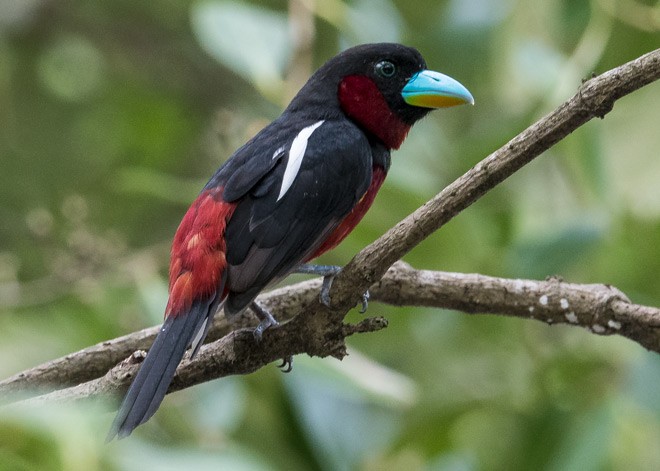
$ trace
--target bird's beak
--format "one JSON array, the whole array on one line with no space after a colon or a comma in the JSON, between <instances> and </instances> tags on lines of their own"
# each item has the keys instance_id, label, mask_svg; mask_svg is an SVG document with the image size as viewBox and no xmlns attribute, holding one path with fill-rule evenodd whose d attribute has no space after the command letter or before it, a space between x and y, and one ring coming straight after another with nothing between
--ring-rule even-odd
<instances>
[{"instance_id":1,"label":"bird's beak","mask_svg":"<svg viewBox=\"0 0 660 471\"><path fill-rule=\"evenodd\" d=\"M464 104L474 104L474 99L470 92L461 84L452 78L441 73L429 70L422 70L411 77L401 91L402 96L405 102L413 106L429 108L441 108L454 106Z\"/></svg>"}]
</instances>

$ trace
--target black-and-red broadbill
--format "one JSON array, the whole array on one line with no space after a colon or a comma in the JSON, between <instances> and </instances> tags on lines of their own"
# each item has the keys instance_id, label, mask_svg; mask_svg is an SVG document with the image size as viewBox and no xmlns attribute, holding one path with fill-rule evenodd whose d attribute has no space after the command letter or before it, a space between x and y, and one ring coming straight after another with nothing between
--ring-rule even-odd
<instances>
[{"instance_id":1,"label":"black-and-red broadbill","mask_svg":"<svg viewBox=\"0 0 660 471\"><path fill-rule=\"evenodd\" d=\"M171 251L169 287L170 294L163 325L129 389L109 432L108 439L126 436L155 413L187 348L192 347L193 355L201 345L213 315L222 308L228 319L252 305L262 322L255 332L259 335L275 322L268 313L254 305L254 299L266 286L285 277L299 266L334 247L348 235L370 207L390 167L390 151L400 147L412 125L432 109L474 102L468 90L452 78L428 69L418 50L398 44L381 43L362 45L348 49L331 59L315 72L281 115L233 154L214 174L186 213L175 235Z\"/></svg>"}]
</instances>

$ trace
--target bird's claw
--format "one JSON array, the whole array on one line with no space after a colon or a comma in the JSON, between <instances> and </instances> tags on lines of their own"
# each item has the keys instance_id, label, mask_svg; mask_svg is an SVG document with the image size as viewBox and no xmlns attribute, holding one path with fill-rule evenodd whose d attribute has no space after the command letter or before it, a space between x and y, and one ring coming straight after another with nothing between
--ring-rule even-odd
<instances>
[{"instance_id":1,"label":"bird's claw","mask_svg":"<svg viewBox=\"0 0 660 471\"><path fill-rule=\"evenodd\" d=\"M279 322L274 318L270 312L255 302L252 302L250 306L260 320L260 322L253 331L253 337L257 343L261 342L262 338L264 332L270 328L278 326Z\"/></svg>"},{"instance_id":2,"label":"bird's claw","mask_svg":"<svg viewBox=\"0 0 660 471\"><path fill-rule=\"evenodd\" d=\"M360 311L361 314L367 313L366 312L368 308L368 303L370 298L370 294L369 289L362 294L361 304L362 304Z\"/></svg>"},{"instance_id":3,"label":"bird's claw","mask_svg":"<svg viewBox=\"0 0 660 471\"><path fill-rule=\"evenodd\" d=\"M328 275L323 278L322 288L319 297L320 302L327 307L330 307L330 296L329 294L335 275ZM360 313L363 314L367 311L370 297L369 289L362 294L361 300L361 304Z\"/></svg>"},{"instance_id":4,"label":"bird's claw","mask_svg":"<svg viewBox=\"0 0 660 471\"><path fill-rule=\"evenodd\" d=\"M284 373L288 373L292 371L293 365L293 357L290 355L281 359L281 364L277 365L278 368Z\"/></svg>"},{"instance_id":5,"label":"bird's claw","mask_svg":"<svg viewBox=\"0 0 660 471\"><path fill-rule=\"evenodd\" d=\"M278 326L279 324L269 311L253 301L250 306L260 320L260 322L253 331L253 336L256 342L260 344L264 332L270 328ZM290 355L284 358L283 357L281 364L277 366L285 373L292 371L293 363L293 357Z\"/></svg>"},{"instance_id":6,"label":"bird's claw","mask_svg":"<svg viewBox=\"0 0 660 471\"><path fill-rule=\"evenodd\" d=\"M329 294L332 283L336 275L340 273L342 267L331 265L323 265L303 264L294 269L298 273L323 276L323 280L319 298L320 303L329 308L331 300Z\"/></svg>"},{"instance_id":7,"label":"bird's claw","mask_svg":"<svg viewBox=\"0 0 660 471\"><path fill-rule=\"evenodd\" d=\"M319 301L327 307L330 307L330 301L331 303L330 294L330 290L333 282L336 275L335 274L331 274L323 277L322 285L319 296Z\"/></svg>"}]
</instances>

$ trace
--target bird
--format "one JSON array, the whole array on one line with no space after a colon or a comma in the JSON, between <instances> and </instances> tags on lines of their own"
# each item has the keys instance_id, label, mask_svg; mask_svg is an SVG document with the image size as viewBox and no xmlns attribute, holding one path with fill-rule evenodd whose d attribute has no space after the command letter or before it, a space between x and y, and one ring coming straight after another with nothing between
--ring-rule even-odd
<instances>
[{"instance_id":1,"label":"bird","mask_svg":"<svg viewBox=\"0 0 660 471\"><path fill-rule=\"evenodd\" d=\"M330 279L338 270L313 269L308 262L338 245L355 227L371 206L390 168L391 151L400 148L412 125L434 109L474 103L472 95L462 84L448 76L429 69L417 49L396 43L373 43L349 48L330 59L313 74L278 118L265 127L239 149L216 171L185 213L173 239L169 271L169 296L162 326L124 398L107 436L107 441L128 436L154 414L163 400L178 365L189 347L193 358L202 344L214 315L220 311L229 319L251 307L260 321L253 333L257 342L268 328L278 324L273 315L254 301L257 295L267 287L297 270L328 275ZM326 286L321 299L329 302Z\"/></svg>"}]
</instances>

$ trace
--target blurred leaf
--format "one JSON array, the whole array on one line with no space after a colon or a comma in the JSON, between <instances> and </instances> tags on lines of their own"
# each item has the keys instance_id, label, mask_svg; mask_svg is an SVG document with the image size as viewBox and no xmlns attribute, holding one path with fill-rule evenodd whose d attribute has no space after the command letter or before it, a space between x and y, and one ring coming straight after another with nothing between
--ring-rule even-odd
<instances>
[{"instance_id":1,"label":"blurred leaf","mask_svg":"<svg viewBox=\"0 0 660 471\"><path fill-rule=\"evenodd\" d=\"M643 352L640 359L634 364L632 369L628 372L629 378L627 384L627 390L626 397L632 400L642 408L646 409L649 413L654 413L659 420L660 418L660 362L656 353L650 352Z\"/></svg>"},{"instance_id":2,"label":"blurred leaf","mask_svg":"<svg viewBox=\"0 0 660 471\"><path fill-rule=\"evenodd\" d=\"M163 321L163 317L168 298L168 292L167 285L161 278L151 277L146 280L140 280L137 284L143 310L144 317L148 318L153 325L161 324Z\"/></svg>"},{"instance_id":3,"label":"blurred leaf","mask_svg":"<svg viewBox=\"0 0 660 471\"><path fill-rule=\"evenodd\" d=\"M584 226L570 227L558 232L550 233L521 241L512 246L508 259L511 272L526 278L541 279L551 275L561 275L571 264L578 263L581 256L601 238L602 231L599 227L585 225Z\"/></svg>"},{"instance_id":4,"label":"blurred leaf","mask_svg":"<svg viewBox=\"0 0 660 471\"><path fill-rule=\"evenodd\" d=\"M99 403L87 403L75 405L63 404L24 407L19 405L5 408L0 412L0 458L5 453L9 459L0 461L0 470L42 470L93 471L104 469L105 453L103 441L99 433L100 424L105 421L104 407ZM8 463L13 463L9 468L2 468Z\"/></svg>"},{"instance_id":5,"label":"blurred leaf","mask_svg":"<svg viewBox=\"0 0 660 471\"><path fill-rule=\"evenodd\" d=\"M313 451L322 467L328 470L353 469L369 454L382 449L395 438L400 428L397 418L401 417L405 403L401 403L401 397L399 392L387 395L387 390L380 391L374 387L365 387L372 381L377 381L377 375L372 374L382 368L375 365L371 366L363 360L356 367L361 368L360 376L348 375L345 370L331 367L328 360L321 361L309 359L305 357L296 357L295 373L286 377L284 383L291 398L293 407L312 446ZM390 388L395 386L393 373L380 373L390 378ZM403 390L409 389L408 381L402 379L395 382L404 382ZM405 392L403 398L408 402L410 393Z\"/></svg>"},{"instance_id":6,"label":"blurred leaf","mask_svg":"<svg viewBox=\"0 0 660 471\"><path fill-rule=\"evenodd\" d=\"M660 160L654 150L659 149L660 134L649 129L644 123L656 122L660 101L659 85L655 83L649 87L627 97L625 103L618 105L615 112L609 114L602 124L602 147L605 168L611 176L608 189L609 207L614 211L618 210L631 213L640 218L657 220L660 216Z\"/></svg>"},{"instance_id":7,"label":"blurred leaf","mask_svg":"<svg viewBox=\"0 0 660 471\"><path fill-rule=\"evenodd\" d=\"M611 175L606 172L601 135L602 126L588 126L574 133L571 139L561 142L557 147L558 152L564 153L562 161L566 168L564 172L573 182L572 189L577 193L577 197L583 205L592 201L595 206L601 205L605 206L608 202L608 191L611 185Z\"/></svg>"},{"instance_id":8,"label":"blurred leaf","mask_svg":"<svg viewBox=\"0 0 660 471\"><path fill-rule=\"evenodd\" d=\"M58 456L59 452L56 442L48 437L43 431L26 427L22 420L10 421L0 417L0 471L44 470L44 471L61 469L61 464Z\"/></svg>"},{"instance_id":9,"label":"blurred leaf","mask_svg":"<svg viewBox=\"0 0 660 471\"><path fill-rule=\"evenodd\" d=\"M228 1L201 1L192 7L192 23L193 29L201 45L208 53L227 67L248 80L268 99L277 103L283 88L283 80L284 70L291 50L286 16L280 13L248 4Z\"/></svg>"},{"instance_id":10,"label":"blurred leaf","mask_svg":"<svg viewBox=\"0 0 660 471\"><path fill-rule=\"evenodd\" d=\"M389 0L357 0L352 2L347 14L347 26L350 31L350 45L373 42L399 42L401 37L402 24L402 20L397 10Z\"/></svg>"},{"instance_id":11,"label":"blurred leaf","mask_svg":"<svg viewBox=\"0 0 660 471\"><path fill-rule=\"evenodd\" d=\"M450 0L446 13L448 21L457 27L464 27L478 28L487 27L502 22L511 12L516 4L510 0Z\"/></svg>"},{"instance_id":12,"label":"blurred leaf","mask_svg":"<svg viewBox=\"0 0 660 471\"><path fill-rule=\"evenodd\" d=\"M416 125L416 131L407 138L405 148L393 153L392 170L388 176L388 185L393 185L407 193L418 196L420 200L425 200L441 190L443 186L449 183L449 178L445 178L454 158L448 146L448 141L443 129L438 129L431 120L424 120ZM421 173L419 169L426 169Z\"/></svg>"},{"instance_id":13,"label":"blurred leaf","mask_svg":"<svg viewBox=\"0 0 660 471\"><path fill-rule=\"evenodd\" d=\"M104 81L105 63L101 52L88 40L80 36L71 35L60 38L43 53L39 65L39 75L46 89L60 99L71 101L80 101L90 97L100 89Z\"/></svg>"},{"instance_id":14,"label":"blurred leaf","mask_svg":"<svg viewBox=\"0 0 660 471\"><path fill-rule=\"evenodd\" d=\"M191 401L194 405L197 424L203 429L201 433L219 433L228 434L234 430L244 418L248 392L241 378L233 377L227 377L220 380L205 383L191 391Z\"/></svg>"},{"instance_id":15,"label":"blurred leaf","mask_svg":"<svg viewBox=\"0 0 660 471\"><path fill-rule=\"evenodd\" d=\"M135 167L131 168L124 168L117 173L116 182L114 188L119 191L144 194L167 201L183 205L188 205L199 193L204 184L202 181L184 182L167 174L159 173L148 168L142 168Z\"/></svg>"},{"instance_id":16,"label":"blurred leaf","mask_svg":"<svg viewBox=\"0 0 660 471\"><path fill-rule=\"evenodd\" d=\"M558 73L565 58L555 47L537 38L530 38L517 43L512 52L509 74L510 81L509 86L502 89L505 94L505 101L515 106L542 96L550 91L558 79Z\"/></svg>"},{"instance_id":17,"label":"blurred leaf","mask_svg":"<svg viewBox=\"0 0 660 471\"><path fill-rule=\"evenodd\" d=\"M476 465L474 457L465 454L463 455L456 453L452 453L448 454L444 454L433 459L425 469L429 471L473 471L478 469Z\"/></svg>"},{"instance_id":18,"label":"blurred leaf","mask_svg":"<svg viewBox=\"0 0 660 471\"><path fill-rule=\"evenodd\" d=\"M657 414L649 413L648 409L639 406L625 392L614 401L615 423L614 437L610 442L609 456L611 457L612 469L631 470L654 470L660 468L660 449L657 445L660 441L660 425ZM657 396L654 399L657 404Z\"/></svg>"},{"instance_id":19,"label":"blurred leaf","mask_svg":"<svg viewBox=\"0 0 660 471\"><path fill-rule=\"evenodd\" d=\"M545 469L549 471L597 471L603 468L608 459L608 452L611 440L615 439L613 429L614 425L612 411L606 401L602 407L577 418L573 422L572 428L565 433L562 443L557 449L555 455Z\"/></svg>"},{"instance_id":20,"label":"blurred leaf","mask_svg":"<svg viewBox=\"0 0 660 471\"><path fill-rule=\"evenodd\" d=\"M113 460L119 470L132 471L179 471L188 469L198 471L265 471L274 469L254 454L239 447L232 447L214 451L203 451L196 448L170 447L160 447L142 442L133 441L122 445L120 453L114 453Z\"/></svg>"},{"instance_id":21,"label":"blurred leaf","mask_svg":"<svg viewBox=\"0 0 660 471\"><path fill-rule=\"evenodd\" d=\"M37 9L41 6L42 0L3 0L0 4L0 34L5 30L19 29L22 27L26 26L35 15Z\"/></svg>"}]
</instances>

